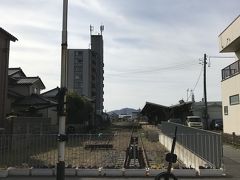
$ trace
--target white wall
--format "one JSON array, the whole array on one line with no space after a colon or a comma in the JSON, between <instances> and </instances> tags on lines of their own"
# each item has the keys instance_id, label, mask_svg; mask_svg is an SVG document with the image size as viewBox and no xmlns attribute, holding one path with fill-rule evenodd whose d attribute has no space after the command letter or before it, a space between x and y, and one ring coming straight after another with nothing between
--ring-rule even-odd
<instances>
[{"instance_id":1,"label":"white wall","mask_svg":"<svg viewBox=\"0 0 240 180\"><path fill-rule=\"evenodd\" d=\"M226 80L222 81L221 85L222 87L222 107L227 106L228 106L228 115L224 115L224 107L223 110L223 120L224 132L227 133L232 134L232 132L234 132L239 135L240 135L240 104L232 105L230 105L229 98L229 96L240 94L240 74L238 75L236 75Z\"/></svg>"}]
</instances>

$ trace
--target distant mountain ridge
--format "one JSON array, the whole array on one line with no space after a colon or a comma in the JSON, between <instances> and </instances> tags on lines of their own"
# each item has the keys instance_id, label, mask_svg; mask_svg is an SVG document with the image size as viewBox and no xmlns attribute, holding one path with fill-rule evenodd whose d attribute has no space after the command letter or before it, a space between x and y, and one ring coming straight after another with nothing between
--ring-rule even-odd
<instances>
[{"instance_id":1,"label":"distant mountain ridge","mask_svg":"<svg viewBox=\"0 0 240 180\"><path fill-rule=\"evenodd\" d=\"M131 115L133 111L134 112L138 112L140 111L132 108L122 108L124 109L109 111L111 112L106 112L110 115L116 113L116 114L121 115L125 114L126 115Z\"/></svg>"}]
</instances>

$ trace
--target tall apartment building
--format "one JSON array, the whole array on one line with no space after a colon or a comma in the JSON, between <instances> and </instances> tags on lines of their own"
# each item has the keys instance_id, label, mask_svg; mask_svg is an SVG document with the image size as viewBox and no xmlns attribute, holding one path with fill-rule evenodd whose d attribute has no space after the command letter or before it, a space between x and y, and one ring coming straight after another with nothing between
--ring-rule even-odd
<instances>
[{"instance_id":1,"label":"tall apartment building","mask_svg":"<svg viewBox=\"0 0 240 180\"><path fill-rule=\"evenodd\" d=\"M103 89L104 85L103 82L104 78L103 76L104 72L103 67L104 67L103 60L103 40L102 35L91 35L91 49L68 49L68 74L67 87L69 92L76 92L78 95L85 96L91 99L95 102L95 107L96 113L100 115L103 111L103 100L104 102L103 96L104 92Z\"/></svg>"},{"instance_id":2,"label":"tall apartment building","mask_svg":"<svg viewBox=\"0 0 240 180\"><path fill-rule=\"evenodd\" d=\"M18 39L0 27L0 126L1 128L5 126L5 116L7 95L8 77L8 73L9 57L10 41L14 41L14 42Z\"/></svg>"}]
</instances>

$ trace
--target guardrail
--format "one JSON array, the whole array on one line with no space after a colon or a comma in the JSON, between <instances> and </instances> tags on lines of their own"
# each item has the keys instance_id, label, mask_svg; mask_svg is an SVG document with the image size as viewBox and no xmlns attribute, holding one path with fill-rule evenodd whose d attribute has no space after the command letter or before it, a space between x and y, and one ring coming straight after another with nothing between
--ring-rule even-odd
<instances>
[{"instance_id":1,"label":"guardrail","mask_svg":"<svg viewBox=\"0 0 240 180\"><path fill-rule=\"evenodd\" d=\"M185 147L194 153L198 156L211 163L214 167L215 168L221 168L222 166L222 159L223 155L222 144L222 138L221 134L213 132L200 129L193 128L178 124L165 122L161 122L163 123L158 127L161 129L162 133L170 137L173 137L174 130L177 125L178 127L177 138L177 142Z\"/></svg>"}]
</instances>

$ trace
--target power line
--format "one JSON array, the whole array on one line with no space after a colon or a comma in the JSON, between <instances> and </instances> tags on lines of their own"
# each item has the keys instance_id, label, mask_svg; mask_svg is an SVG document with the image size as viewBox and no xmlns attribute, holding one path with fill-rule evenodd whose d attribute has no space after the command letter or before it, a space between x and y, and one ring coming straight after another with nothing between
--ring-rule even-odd
<instances>
[{"instance_id":1,"label":"power line","mask_svg":"<svg viewBox=\"0 0 240 180\"><path fill-rule=\"evenodd\" d=\"M194 91L198 84L202 74L203 70L203 66L202 66L198 77L196 82L193 88L193 92Z\"/></svg>"},{"instance_id":2,"label":"power line","mask_svg":"<svg viewBox=\"0 0 240 180\"><path fill-rule=\"evenodd\" d=\"M134 70L118 72L114 74L105 74L108 76L118 76L116 77L121 76L122 78L122 75L137 74L146 74L150 73L149 74L163 71L172 70L179 70L188 68L192 66L196 65L196 63L190 63L187 65L184 63L179 64L175 64L177 65L163 67L155 68L138 69L134 69Z\"/></svg>"},{"instance_id":3,"label":"power line","mask_svg":"<svg viewBox=\"0 0 240 180\"><path fill-rule=\"evenodd\" d=\"M202 75L203 69L203 65L200 70L200 72L196 82L192 90L192 92L194 92L199 82ZM191 92L187 98L188 100L190 98L191 94Z\"/></svg>"}]
</instances>

